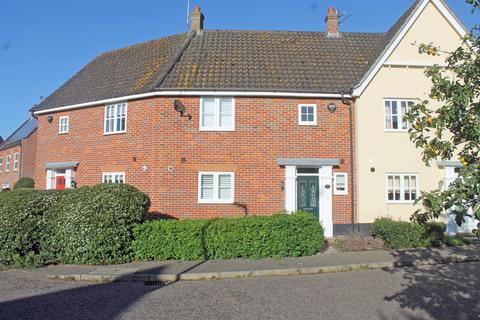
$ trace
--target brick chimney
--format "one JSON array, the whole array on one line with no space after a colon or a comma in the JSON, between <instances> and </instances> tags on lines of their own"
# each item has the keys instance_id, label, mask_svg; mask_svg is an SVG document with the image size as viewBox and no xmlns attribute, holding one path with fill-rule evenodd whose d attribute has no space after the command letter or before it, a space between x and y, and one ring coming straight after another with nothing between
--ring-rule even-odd
<instances>
[{"instance_id":1,"label":"brick chimney","mask_svg":"<svg viewBox=\"0 0 480 320\"><path fill-rule=\"evenodd\" d=\"M199 6L196 6L193 12L191 13L190 18L190 29L193 30L198 31L202 31L203 29L204 16L203 15Z\"/></svg>"},{"instance_id":2,"label":"brick chimney","mask_svg":"<svg viewBox=\"0 0 480 320\"><path fill-rule=\"evenodd\" d=\"M331 6L328 10L328 14L325 19L326 23L326 28L327 36L330 37L338 37L340 36L339 31L339 12L332 7Z\"/></svg>"}]
</instances>

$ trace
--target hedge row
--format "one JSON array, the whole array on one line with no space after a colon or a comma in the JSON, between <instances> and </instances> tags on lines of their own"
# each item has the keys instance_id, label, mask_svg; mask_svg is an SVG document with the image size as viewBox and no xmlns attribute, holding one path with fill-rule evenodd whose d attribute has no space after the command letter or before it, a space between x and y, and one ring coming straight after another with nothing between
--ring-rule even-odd
<instances>
[{"instance_id":1,"label":"hedge row","mask_svg":"<svg viewBox=\"0 0 480 320\"><path fill-rule=\"evenodd\" d=\"M134 231L135 237L133 245L137 260L166 260L170 259L191 260L214 259L251 258L301 256L314 255L324 246L323 228L314 217L306 213L299 212L291 215L279 214L267 217L258 216L235 218L221 218L214 220L188 220L180 221L168 220L150 221L136 227Z\"/></svg>"},{"instance_id":2,"label":"hedge row","mask_svg":"<svg viewBox=\"0 0 480 320\"><path fill-rule=\"evenodd\" d=\"M141 222L149 206L149 200L147 196L131 186L123 185L102 184L97 186L80 188L75 190L61 191L39 191L20 189L0 194L0 264L21 266L56 262L61 263L96 264L129 262L133 256L131 245L133 238L133 226Z\"/></svg>"},{"instance_id":3,"label":"hedge row","mask_svg":"<svg viewBox=\"0 0 480 320\"><path fill-rule=\"evenodd\" d=\"M375 220L372 230L372 234L374 237L381 238L390 249L415 248L424 247L437 246L444 242L445 236L445 224L432 222L422 225L413 222L395 221L390 218L381 218Z\"/></svg>"}]
</instances>

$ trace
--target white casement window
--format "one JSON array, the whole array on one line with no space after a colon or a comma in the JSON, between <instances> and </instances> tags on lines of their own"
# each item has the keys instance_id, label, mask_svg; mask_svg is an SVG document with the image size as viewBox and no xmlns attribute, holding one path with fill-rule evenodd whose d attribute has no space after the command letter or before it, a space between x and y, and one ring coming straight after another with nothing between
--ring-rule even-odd
<instances>
[{"instance_id":1,"label":"white casement window","mask_svg":"<svg viewBox=\"0 0 480 320\"><path fill-rule=\"evenodd\" d=\"M201 99L200 104L200 130L205 131L235 131L235 99L227 97L206 97Z\"/></svg>"},{"instance_id":2,"label":"white casement window","mask_svg":"<svg viewBox=\"0 0 480 320\"><path fill-rule=\"evenodd\" d=\"M15 153L14 155L13 166L13 171L18 171L19 165L19 161L20 155L19 153Z\"/></svg>"},{"instance_id":3,"label":"white casement window","mask_svg":"<svg viewBox=\"0 0 480 320\"><path fill-rule=\"evenodd\" d=\"M418 175L412 174L387 174L387 202L402 203L412 203L418 198L419 190Z\"/></svg>"},{"instance_id":4,"label":"white casement window","mask_svg":"<svg viewBox=\"0 0 480 320\"><path fill-rule=\"evenodd\" d=\"M198 203L234 203L234 173L230 172L200 172L198 178Z\"/></svg>"},{"instance_id":5,"label":"white casement window","mask_svg":"<svg viewBox=\"0 0 480 320\"><path fill-rule=\"evenodd\" d=\"M337 195L348 195L348 175L347 173L343 173L337 172L339 173L334 173L334 194Z\"/></svg>"},{"instance_id":6,"label":"white casement window","mask_svg":"<svg viewBox=\"0 0 480 320\"><path fill-rule=\"evenodd\" d=\"M104 133L107 134L124 133L127 129L127 110L128 108L127 103L118 103L120 104L107 105L105 108L105 117Z\"/></svg>"},{"instance_id":7,"label":"white casement window","mask_svg":"<svg viewBox=\"0 0 480 320\"><path fill-rule=\"evenodd\" d=\"M61 116L59 119L59 134L64 134L69 132L69 116Z\"/></svg>"},{"instance_id":8,"label":"white casement window","mask_svg":"<svg viewBox=\"0 0 480 320\"><path fill-rule=\"evenodd\" d=\"M108 172L102 174L102 182L105 183L110 183L121 184L125 183L125 173L123 172Z\"/></svg>"},{"instance_id":9,"label":"white casement window","mask_svg":"<svg viewBox=\"0 0 480 320\"><path fill-rule=\"evenodd\" d=\"M384 101L384 121L385 121L384 125L385 131L407 131L409 128L409 124L404 119L405 114L407 113L411 106L413 106L415 102L412 100L390 99Z\"/></svg>"},{"instance_id":10,"label":"white casement window","mask_svg":"<svg viewBox=\"0 0 480 320\"><path fill-rule=\"evenodd\" d=\"M313 104L300 104L298 107L298 121L299 125L317 125L317 105Z\"/></svg>"},{"instance_id":11,"label":"white casement window","mask_svg":"<svg viewBox=\"0 0 480 320\"><path fill-rule=\"evenodd\" d=\"M2 173L3 169L3 158L0 157L0 173Z\"/></svg>"},{"instance_id":12,"label":"white casement window","mask_svg":"<svg viewBox=\"0 0 480 320\"><path fill-rule=\"evenodd\" d=\"M12 156L8 155L6 157L6 165L5 172L10 172L10 169L11 157Z\"/></svg>"}]
</instances>

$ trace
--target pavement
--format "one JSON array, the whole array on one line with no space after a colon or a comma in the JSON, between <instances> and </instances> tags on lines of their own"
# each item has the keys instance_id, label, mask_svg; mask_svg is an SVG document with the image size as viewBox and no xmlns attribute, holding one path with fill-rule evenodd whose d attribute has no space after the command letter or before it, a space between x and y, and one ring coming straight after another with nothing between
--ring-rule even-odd
<instances>
[{"instance_id":1,"label":"pavement","mask_svg":"<svg viewBox=\"0 0 480 320\"><path fill-rule=\"evenodd\" d=\"M332 248L315 256L310 257L250 260L246 259L194 261L133 262L128 264L103 266L65 265L52 265L47 267L23 271L51 278L67 280L102 282L144 282L154 285L177 281L219 280L228 279L251 278L273 276L284 276L307 275L376 269L391 269L400 267L444 264L480 261L480 243L462 247L448 247L408 250L387 250L352 252L339 252Z\"/></svg>"}]
</instances>

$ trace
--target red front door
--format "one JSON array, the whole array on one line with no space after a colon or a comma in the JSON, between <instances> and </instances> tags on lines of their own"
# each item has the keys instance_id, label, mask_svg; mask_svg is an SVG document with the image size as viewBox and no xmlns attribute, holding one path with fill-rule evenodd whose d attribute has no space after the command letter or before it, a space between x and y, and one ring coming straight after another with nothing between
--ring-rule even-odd
<instances>
[{"instance_id":1,"label":"red front door","mask_svg":"<svg viewBox=\"0 0 480 320\"><path fill-rule=\"evenodd\" d=\"M54 189L59 190L64 190L65 188L65 177L63 176L57 176L56 179L56 188Z\"/></svg>"}]
</instances>

